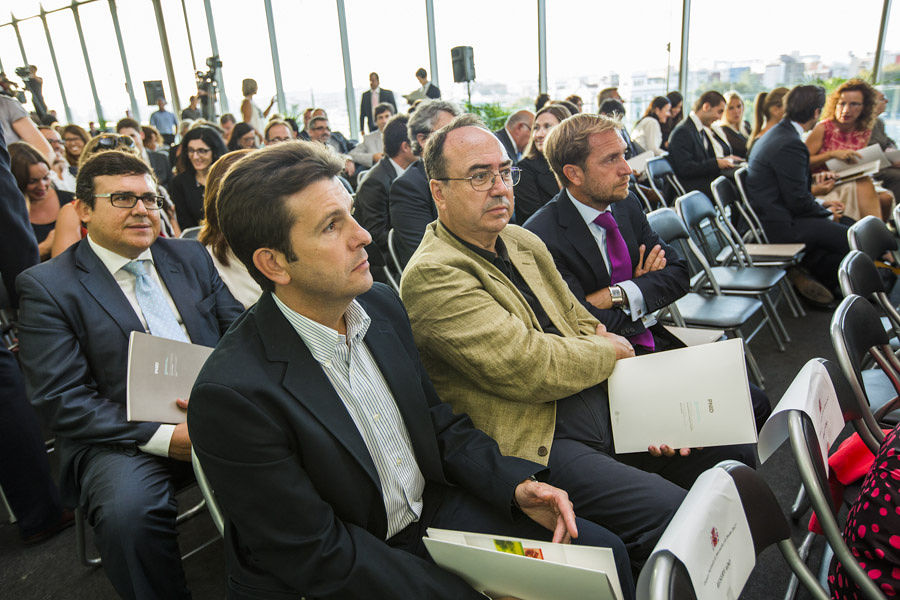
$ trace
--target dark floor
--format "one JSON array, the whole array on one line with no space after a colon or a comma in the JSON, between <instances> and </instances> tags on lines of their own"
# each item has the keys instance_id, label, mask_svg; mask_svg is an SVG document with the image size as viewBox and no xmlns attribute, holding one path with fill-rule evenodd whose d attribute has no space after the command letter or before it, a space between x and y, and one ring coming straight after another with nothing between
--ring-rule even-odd
<instances>
[{"instance_id":1,"label":"dark floor","mask_svg":"<svg viewBox=\"0 0 900 600\"><path fill-rule=\"evenodd\" d=\"M0 585L0 598L21 600L56 599L60 598L100 600L117 597L101 570L83 567L76 559L74 529L67 530L48 542L35 547L23 547L19 542L15 526L7 524L6 515L0 505ZM774 406L803 364L812 357L835 358L827 332L832 312L811 309L803 320L785 316L785 324L793 341L784 353L778 352L768 331L762 331L750 345L766 378L766 389ZM224 598L224 572L222 542L217 542L185 560L185 569L190 587L196 600ZM782 597L787 586L789 570L777 549L773 546L762 554L741 598L747 600L769 600ZM798 477L788 447L784 446L759 470L775 492L784 510L788 511L798 487ZM216 533L208 514L204 513L180 527L182 552L187 552L215 537ZM182 506L191 506L199 500L199 492L194 488L181 497ZM804 527L794 526L794 539L798 545L805 531ZM821 545L818 541L812 556L819 556ZM811 598L804 589L797 598ZM814 570L818 568L818 559L811 561Z\"/></svg>"}]
</instances>

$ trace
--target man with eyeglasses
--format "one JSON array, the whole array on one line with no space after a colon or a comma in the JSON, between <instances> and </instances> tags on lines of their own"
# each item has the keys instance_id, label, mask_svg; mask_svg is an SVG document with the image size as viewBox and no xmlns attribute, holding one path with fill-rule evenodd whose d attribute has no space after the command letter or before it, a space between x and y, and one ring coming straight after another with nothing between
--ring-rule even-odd
<instances>
[{"instance_id":1,"label":"man with eyeglasses","mask_svg":"<svg viewBox=\"0 0 900 600\"><path fill-rule=\"evenodd\" d=\"M75 176L69 171L67 162L65 156L65 150L64 145L59 133L52 127L46 125L42 125L37 128L50 145L54 153L53 159L51 161L51 179L57 190L71 192L75 192Z\"/></svg>"},{"instance_id":2,"label":"man with eyeglasses","mask_svg":"<svg viewBox=\"0 0 900 600\"><path fill-rule=\"evenodd\" d=\"M293 140L292 132L289 125L285 122L277 120L271 120L266 126L264 133L264 137L265 145L268 146Z\"/></svg>"},{"instance_id":3,"label":"man with eyeglasses","mask_svg":"<svg viewBox=\"0 0 900 600\"><path fill-rule=\"evenodd\" d=\"M125 407L129 334L136 331L212 347L242 310L221 281L206 250L192 241L159 238L161 200L149 166L134 155L112 151L95 154L80 168L76 183L79 217L87 225L87 237L53 259L23 272L16 281L20 296L20 357L33 405L46 416L55 435L61 475L60 489L66 505L80 506L93 529L105 570L117 592L124 598L190 598L181 564L175 529L176 507L173 489L191 479L190 444L186 425L127 421ZM184 409L187 401L162 397L159 402L178 402Z\"/></svg>"}]
</instances>

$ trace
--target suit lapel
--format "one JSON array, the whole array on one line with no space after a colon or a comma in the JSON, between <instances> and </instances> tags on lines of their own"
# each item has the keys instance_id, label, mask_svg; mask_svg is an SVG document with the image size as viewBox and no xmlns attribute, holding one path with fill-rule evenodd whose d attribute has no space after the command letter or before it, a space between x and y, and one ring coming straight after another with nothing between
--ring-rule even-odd
<instances>
[{"instance_id":1,"label":"suit lapel","mask_svg":"<svg viewBox=\"0 0 900 600\"><path fill-rule=\"evenodd\" d=\"M566 231L565 239L569 241L587 263L593 273L596 280L596 288L603 287L609 285L610 278L600 250L595 239L591 233L587 225L565 190L561 190L557 200L559 225Z\"/></svg>"},{"instance_id":2,"label":"suit lapel","mask_svg":"<svg viewBox=\"0 0 900 600\"><path fill-rule=\"evenodd\" d=\"M520 249L514 239L503 237L510 260L526 282L542 282L543 278L531 251L526 249ZM547 287L543 285L533 285L529 283L529 288L554 325L563 333L572 329L557 309L557 305L547 292Z\"/></svg>"},{"instance_id":3,"label":"suit lapel","mask_svg":"<svg viewBox=\"0 0 900 600\"><path fill-rule=\"evenodd\" d=\"M112 275L107 268L91 249L87 239L83 239L75 250L75 265L80 270L79 279L86 290L96 301L102 310L106 312L117 324L122 330L126 337L133 331L143 332L144 328L134 309Z\"/></svg>"}]
</instances>

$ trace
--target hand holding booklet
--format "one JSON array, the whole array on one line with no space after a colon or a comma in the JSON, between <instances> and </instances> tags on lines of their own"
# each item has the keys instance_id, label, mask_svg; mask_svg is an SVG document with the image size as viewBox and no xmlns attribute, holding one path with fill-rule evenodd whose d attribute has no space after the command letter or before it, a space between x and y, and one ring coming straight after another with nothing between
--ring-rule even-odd
<instances>
[{"instance_id":1,"label":"hand holding booklet","mask_svg":"<svg viewBox=\"0 0 900 600\"><path fill-rule=\"evenodd\" d=\"M195 381L200 370L213 349L205 346L176 341L132 330L129 340L128 364L126 390L127 421L145 421L175 424L186 422L186 413L174 402L177 398L188 399Z\"/></svg>"},{"instance_id":2,"label":"hand holding booklet","mask_svg":"<svg viewBox=\"0 0 900 600\"><path fill-rule=\"evenodd\" d=\"M587 598L602 600L622 600L622 594L612 551L608 548L553 543L494 535L428 528L424 543L436 564L466 580L473 588L495 597L510 596L523 600L583 600Z\"/></svg>"},{"instance_id":3,"label":"hand holding booklet","mask_svg":"<svg viewBox=\"0 0 900 600\"><path fill-rule=\"evenodd\" d=\"M722 341L618 360L608 382L609 407L616 453L646 452L649 446L667 445L673 449L756 443L757 436L741 338Z\"/></svg>"}]
</instances>

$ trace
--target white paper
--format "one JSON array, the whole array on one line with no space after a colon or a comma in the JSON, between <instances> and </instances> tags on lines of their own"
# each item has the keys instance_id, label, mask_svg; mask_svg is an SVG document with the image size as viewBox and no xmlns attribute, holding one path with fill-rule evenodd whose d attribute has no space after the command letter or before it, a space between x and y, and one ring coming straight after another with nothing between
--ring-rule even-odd
<instances>
[{"instance_id":1,"label":"white paper","mask_svg":"<svg viewBox=\"0 0 900 600\"><path fill-rule=\"evenodd\" d=\"M511 596L524 600L582 600L588 598L622 600L622 595L612 551L608 548L553 543L505 536L429 528L423 541L432 557L439 566L462 577L475 589L492 595ZM494 547L494 540L506 540L520 543L526 548L541 548L543 560L499 551Z\"/></svg>"},{"instance_id":2,"label":"white paper","mask_svg":"<svg viewBox=\"0 0 900 600\"><path fill-rule=\"evenodd\" d=\"M734 600L738 597L755 564L755 553L751 534L737 489L732 478L724 469L714 468L700 474L654 549L653 553L668 551L675 555L686 567L698 600ZM652 568L653 557L643 570Z\"/></svg>"},{"instance_id":3,"label":"white paper","mask_svg":"<svg viewBox=\"0 0 900 600\"><path fill-rule=\"evenodd\" d=\"M719 342L660 352L618 360L608 382L609 405L616 453L645 452L649 446L667 445L674 449L756 443L756 429L749 389L742 340L738 338Z\"/></svg>"},{"instance_id":4,"label":"white paper","mask_svg":"<svg viewBox=\"0 0 900 600\"><path fill-rule=\"evenodd\" d=\"M811 359L800 371L784 394L765 424L760 434L758 449L761 462L765 462L789 436L786 410L799 410L810 416L819 441L826 473L828 469L827 459L830 447L843 429L845 423L836 393L826 368L819 360Z\"/></svg>"},{"instance_id":5,"label":"white paper","mask_svg":"<svg viewBox=\"0 0 900 600\"><path fill-rule=\"evenodd\" d=\"M826 161L827 168L841 176L845 176L844 172L864 163L877 162L876 171L891 165L891 162L882 150L878 144L873 144L856 151L861 157L854 162L850 162L837 159L830 159Z\"/></svg>"},{"instance_id":6,"label":"white paper","mask_svg":"<svg viewBox=\"0 0 900 600\"><path fill-rule=\"evenodd\" d=\"M664 328L679 339L687 346L693 346L712 343L720 340L724 334L724 330L716 329L706 329L674 326L670 325L664 325Z\"/></svg>"},{"instance_id":7,"label":"white paper","mask_svg":"<svg viewBox=\"0 0 900 600\"><path fill-rule=\"evenodd\" d=\"M188 399L195 381L200 370L213 349L209 347L177 341L134 331L130 333L126 393L127 421L147 421L174 424L185 422L187 414L176 405L175 398Z\"/></svg>"},{"instance_id":8,"label":"white paper","mask_svg":"<svg viewBox=\"0 0 900 600\"><path fill-rule=\"evenodd\" d=\"M631 158L626 161L635 173L643 173L646 168L646 165L648 161L656 156L653 151L646 151Z\"/></svg>"},{"instance_id":9,"label":"white paper","mask_svg":"<svg viewBox=\"0 0 900 600\"><path fill-rule=\"evenodd\" d=\"M889 149L884 151L886 159L892 164L900 162L900 150L896 149Z\"/></svg>"}]
</instances>

